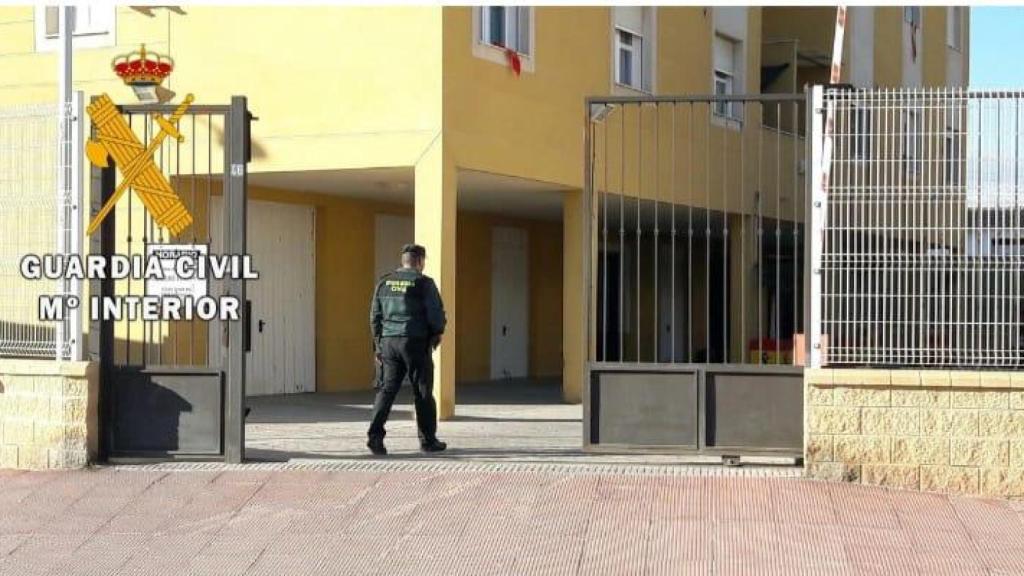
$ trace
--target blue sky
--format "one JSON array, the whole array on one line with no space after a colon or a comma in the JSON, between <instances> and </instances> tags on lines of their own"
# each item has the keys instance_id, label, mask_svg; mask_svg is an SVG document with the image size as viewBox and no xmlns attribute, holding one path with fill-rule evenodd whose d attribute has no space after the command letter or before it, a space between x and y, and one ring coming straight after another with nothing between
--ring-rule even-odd
<instances>
[{"instance_id":1,"label":"blue sky","mask_svg":"<svg viewBox=\"0 0 1024 576\"><path fill-rule=\"evenodd\" d=\"M972 7L970 19L970 87L979 89L990 88L1024 88L1024 7Z\"/></svg>"}]
</instances>

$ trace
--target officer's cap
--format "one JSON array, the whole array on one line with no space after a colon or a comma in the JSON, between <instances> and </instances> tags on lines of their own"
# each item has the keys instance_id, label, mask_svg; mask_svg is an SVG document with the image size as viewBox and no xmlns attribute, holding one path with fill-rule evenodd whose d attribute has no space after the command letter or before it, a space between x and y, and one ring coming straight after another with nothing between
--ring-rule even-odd
<instances>
[{"instance_id":1,"label":"officer's cap","mask_svg":"<svg viewBox=\"0 0 1024 576\"><path fill-rule=\"evenodd\" d=\"M420 245L416 244L407 244L402 247L401 255L410 254L418 258L426 258L426 251L424 247Z\"/></svg>"}]
</instances>

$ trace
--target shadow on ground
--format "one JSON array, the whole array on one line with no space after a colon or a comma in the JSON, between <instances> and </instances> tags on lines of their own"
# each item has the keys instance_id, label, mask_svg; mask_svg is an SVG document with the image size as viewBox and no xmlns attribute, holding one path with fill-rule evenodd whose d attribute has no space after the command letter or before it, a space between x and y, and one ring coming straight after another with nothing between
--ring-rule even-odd
<instances>
[{"instance_id":1,"label":"shadow on ground","mask_svg":"<svg viewBox=\"0 0 1024 576\"><path fill-rule=\"evenodd\" d=\"M561 402L561 381L556 379L538 380L514 379L502 381L458 385L456 417L440 424L439 435L449 443L450 449L442 455L427 455L419 452L410 390L404 387L392 412L386 440L392 458L424 459L429 458L507 460L565 459L582 457L582 406ZM372 411L373 391L256 397L248 400L252 411L247 421L247 457L254 460L288 461L298 459L365 459L370 457L365 447L366 429Z\"/></svg>"},{"instance_id":2,"label":"shadow on ground","mask_svg":"<svg viewBox=\"0 0 1024 576\"><path fill-rule=\"evenodd\" d=\"M670 465L675 464L719 464L721 459L709 456L689 456L662 454L599 454L583 451L582 406L562 402L560 380L513 380L458 385L455 417L439 424L439 437L449 443L449 450L439 454L420 453L410 392L406 386L400 393L387 428L386 443L389 453L385 458L390 461L424 461L439 460L513 463ZM367 428L372 408L373 392L368 390L333 394L303 394L250 398L249 405L253 408L246 425L246 455L248 460L301 463L313 461L373 460L365 445ZM790 465L792 461L776 462L769 460L761 463Z\"/></svg>"}]
</instances>

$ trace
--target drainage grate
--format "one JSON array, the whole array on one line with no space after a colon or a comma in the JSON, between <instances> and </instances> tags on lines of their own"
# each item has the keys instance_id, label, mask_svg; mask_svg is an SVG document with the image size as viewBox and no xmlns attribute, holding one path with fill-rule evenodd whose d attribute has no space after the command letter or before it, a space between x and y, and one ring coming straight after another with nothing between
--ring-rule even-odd
<instances>
[{"instance_id":1,"label":"drainage grate","mask_svg":"<svg viewBox=\"0 0 1024 576\"><path fill-rule=\"evenodd\" d=\"M649 476L750 477L798 478L803 476L803 468L792 466L747 466L725 467L714 465L687 465L589 464L468 461L445 460L308 460L297 459L285 462L256 462L241 464L233 464L214 462L176 462L107 466L112 469L126 471L153 471L176 472L211 471L291 471L297 470L350 472L450 472L517 473L527 472L551 474L587 474Z\"/></svg>"}]
</instances>

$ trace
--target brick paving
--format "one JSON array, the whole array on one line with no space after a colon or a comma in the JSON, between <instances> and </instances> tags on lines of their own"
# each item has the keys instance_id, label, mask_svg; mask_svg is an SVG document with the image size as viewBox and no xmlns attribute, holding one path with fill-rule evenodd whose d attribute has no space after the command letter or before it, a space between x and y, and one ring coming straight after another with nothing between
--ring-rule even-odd
<instances>
[{"instance_id":1,"label":"brick paving","mask_svg":"<svg viewBox=\"0 0 1024 576\"><path fill-rule=\"evenodd\" d=\"M1024 503L955 497L786 478L691 474L588 472L585 467L568 472L444 468L431 471L382 467L376 470L280 469L243 466L173 471L142 467L129 470L105 468L73 472L0 472L0 575L195 574L311 575L494 574L652 574L1024 574Z\"/></svg>"}]
</instances>

